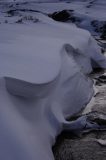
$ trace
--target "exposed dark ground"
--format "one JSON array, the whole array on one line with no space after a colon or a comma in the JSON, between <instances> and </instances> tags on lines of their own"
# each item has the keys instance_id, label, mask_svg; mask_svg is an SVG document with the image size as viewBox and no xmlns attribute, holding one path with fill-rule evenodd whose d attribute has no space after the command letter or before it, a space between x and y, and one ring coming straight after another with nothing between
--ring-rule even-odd
<instances>
[{"instance_id":1,"label":"exposed dark ground","mask_svg":"<svg viewBox=\"0 0 106 160\"><path fill-rule=\"evenodd\" d=\"M78 137L67 132L62 133L60 136L58 136L55 146L53 147L54 157L55 155L55 160L106 160L106 131L93 131ZM95 96L95 101L93 105L92 103L92 111L96 111L98 113L102 113L106 115L106 80L103 76L102 78L104 79L103 82L99 78L96 83L97 85L98 92ZM106 124L106 121L105 122Z\"/></svg>"},{"instance_id":2,"label":"exposed dark ground","mask_svg":"<svg viewBox=\"0 0 106 160\"><path fill-rule=\"evenodd\" d=\"M106 146L104 145L99 144L96 140L97 139L106 139L106 131L100 131L98 132L94 132L87 134L82 137L74 137L70 135L64 134L64 133L59 136L57 140L56 144L54 148L54 155L56 160L105 160L106 158Z\"/></svg>"}]
</instances>

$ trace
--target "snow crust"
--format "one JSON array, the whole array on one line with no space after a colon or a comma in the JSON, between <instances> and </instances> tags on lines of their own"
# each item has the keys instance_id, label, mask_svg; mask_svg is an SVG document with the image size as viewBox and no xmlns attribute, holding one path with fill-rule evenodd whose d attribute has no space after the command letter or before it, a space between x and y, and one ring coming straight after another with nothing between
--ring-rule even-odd
<instances>
[{"instance_id":1,"label":"snow crust","mask_svg":"<svg viewBox=\"0 0 106 160\"><path fill-rule=\"evenodd\" d=\"M43 160L41 159L49 160L54 160L53 154L51 149L57 135L69 125L67 118L77 114L84 108L90 100L93 94L93 82L86 76L96 67L106 68L106 59L101 53L100 48L91 36L89 32L78 28L72 24L72 25L56 22L45 15L41 13L36 13L37 23L33 24L31 23L27 24L0 24L0 124L1 128L0 135L0 160ZM76 127L80 127L76 123Z\"/></svg>"}]
</instances>

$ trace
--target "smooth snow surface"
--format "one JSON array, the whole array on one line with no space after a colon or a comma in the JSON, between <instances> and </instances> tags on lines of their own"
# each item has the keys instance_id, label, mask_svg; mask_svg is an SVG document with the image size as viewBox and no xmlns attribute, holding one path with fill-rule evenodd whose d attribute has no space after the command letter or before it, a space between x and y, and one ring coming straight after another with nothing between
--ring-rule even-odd
<instances>
[{"instance_id":1,"label":"smooth snow surface","mask_svg":"<svg viewBox=\"0 0 106 160\"><path fill-rule=\"evenodd\" d=\"M45 15L41 13L35 13L37 21L36 23L21 24L15 23L6 24L2 23L0 25L0 129L0 160L54 160L53 154L51 149L56 137L65 127L67 128L69 124L66 119L71 116L75 115L85 108L85 107L92 97L93 93L92 81L88 78L87 74L91 72L93 68L97 67L106 68L106 59L101 53L100 48L91 36L89 32L78 28L72 24L72 25L56 22ZM73 129L73 124L68 128ZM77 123L75 128L79 127Z\"/></svg>"}]
</instances>

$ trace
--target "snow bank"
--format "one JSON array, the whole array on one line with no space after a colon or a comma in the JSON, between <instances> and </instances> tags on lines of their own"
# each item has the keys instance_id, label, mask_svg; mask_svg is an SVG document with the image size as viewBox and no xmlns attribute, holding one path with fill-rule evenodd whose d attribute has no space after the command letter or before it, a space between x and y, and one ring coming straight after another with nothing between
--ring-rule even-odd
<instances>
[{"instance_id":1,"label":"snow bank","mask_svg":"<svg viewBox=\"0 0 106 160\"><path fill-rule=\"evenodd\" d=\"M27 25L23 24L1 24L0 27L0 107L0 124L1 128L0 135L0 159L7 160L5 159L18 160L53 160L52 146L55 142L56 136L64 129L67 124L67 118L76 114L82 110L90 100L93 94L92 82L86 74L90 73L94 67L98 67L106 68L106 60L100 52L100 49L92 37L87 31L79 29L75 26L56 22L45 16L39 13L36 13L36 18L39 19L39 22Z\"/></svg>"},{"instance_id":2,"label":"snow bank","mask_svg":"<svg viewBox=\"0 0 106 160\"><path fill-rule=\"evenodd\" d=\"M7 85L9 90L13 91L14 89L14 94L21 95L25 96L27 92L27 94L36 95L36 86L37 85L50 83L58 77L61 69L61 49L64 47L68 54L74 57L75 60L82 71L83 72L89 74L92 70L92 68L99 67L106 68L106 62L104 56L100 53L100 49L87 31L82 30L75 27L63 24L49 20L49 18L45 18L45 16L38 14L39 21L43 21L42 25L39 23L34 26L29 26L29 27L22 25L16 26L18 25L11 26L13 25L1 25L1 29L0 32L2 39L1 38L0 49L1 53L0 64L1 71L0 76L2 77L6 77L6 82L11 82L12 85ZM28 86L30 86L32 92L26 91ZM24 85L20 86L20 79ZM16 84L16 87L11 87ZM33 85L28 85L29 82ZM35 89L34 89L34 83L35 85Z\"/></svg>"}]
</instances>

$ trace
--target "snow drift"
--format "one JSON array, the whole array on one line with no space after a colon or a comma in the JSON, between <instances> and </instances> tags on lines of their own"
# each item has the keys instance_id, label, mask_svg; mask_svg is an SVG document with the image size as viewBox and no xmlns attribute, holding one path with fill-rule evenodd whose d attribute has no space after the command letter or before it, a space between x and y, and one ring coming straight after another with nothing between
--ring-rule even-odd
<instances>
[{"instance_id":1,"label":"snow drift","mask_svg":"<svg viewBox=\"0 0 106 160\"><path fill-rule=\"evenodd\" d=\"M0 124L1 128L0 135L0 159L4 160L8 159L13 160L53 160L52 146L55 142L56 137L64 128L76 129L85 126L85 121L76 123L71 123L71 127L67 120L67 118L76 114L82 110L90 100L93 94L92 81L88 78L87 74L91 72L93 68L98 67L106 68L106 61L95 41L87 31L78 28L73 25L70 25L56 22L45 16L37 12L35 16L39 19L38 23L29 25L21 24L1 24L0 27L0 95Z\"/></svg>"}]
</instances>

